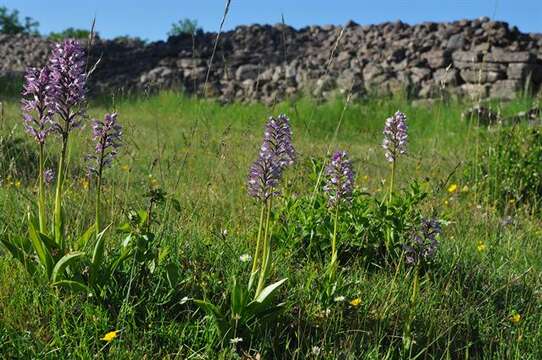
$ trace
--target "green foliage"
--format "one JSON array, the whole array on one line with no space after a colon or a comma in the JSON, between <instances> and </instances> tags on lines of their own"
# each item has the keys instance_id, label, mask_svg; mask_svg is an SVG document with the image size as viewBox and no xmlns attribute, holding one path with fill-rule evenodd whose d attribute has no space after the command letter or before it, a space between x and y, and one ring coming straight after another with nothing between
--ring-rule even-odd
<instances>
[{"instance_id":1,"label":"green foliage","mask_svg":"<svg viewBox=\"0 0 542 360\"><path fill-rule=\"evenodd\" d=\"M36 177L37 173L36 169L38 165L38 158L32 144L24 138L16 135L13 130L0 135L0 152L2 155L2 160L0 163L0 182L4 183L16 181L28 181Z\"/></svg>"},{"instance_id":2,"label":"green foliage","mask_svg":"<svg viewBox=\"0 0 542 360\"><path fill-rule=\"evenodd\" d=\"M20 34L39 35L38 31L39 23L31 18L29 17L25 17L23 22L19 17L19 12L16 10L9 11L6 7L0 5L0 33L5 34Z\"/></svg>"},{"instance_id":3,"label":"green foliage","mask_svg":"<svg viewBox=\"0 0 542 360\"><path fill-rule=\"evenodd\" d=\"M402 246L409 238L421 221L423 200L428 196L418 183L413 181L407 190L396 194L391 203L385 200L386 194L377 196L358 190L354 192L351 205L343 208L339 213L337 237L339 245L339 259L344 263L351 262L353 257L362 257L366 263L380 266L391 263L396 264L403 252ZM328 207L327 198L323 191L322 182L314 193L300 196L291 196L285 199L283 208L276 214L279 225L276 236L282 244L291 248L303 257L322 259L327 257L330 251L330 239L333 233L333 214ZM322 161L312 159L311 166L310 179L316 183L323 165ZM391 243L387 243L386 238L391 235Z\"/></svg>"},{"instance_id":4,"label":"green foliage","mask_svg":"<svg viewBox=\"0 0 542 360\"><path fill-rule=\"evenodd\" d=\"M513 212L515 208L525 206L536 211L541 209L542 201L542 133L539 127L514 126L501 128L492 133L486 135L482 137L483 147L479 159L472 161L470 165L466 170L466 180L474 184L478 192L484 196L487 201L507 213Z\"/></svg>"},{"instance_id":5,"label":"green foliage","mask_svg":"<svg viewBox=\"0 0 542 360\"><path fill-rule=\"evenodd\" d=\"M197 20L191 19L186 18L178 21L177 23L173 23L169 32L168 31L168 36L191 35L196 35L201 33L204 31L200 26L199 28Z\"/></svg>"},{"instance_id":6,"label":"green foliage","mask_svg":"<svg viewBox=\"0 0 542 360\"><path fill-rule=\"evenodd\" d=\"M112 226L97 240L92 228L94 198L81 171L88 144L74 136L70 146L70 165L66 180L64 209L67 246L59 257L49 236L31 239L25 215L36 188L32 181L23 181L20 187L0 185L0 358L263 358L386 359L417 358L542 359L540 295L542 266L539 216L513 208L513 223L502 225L502 214L480 199L487 193L469 183L469 192L443 193L449 176L455 177L458 160L470 161L490 150L484 136L495 138L491 130L481 129L478 145L470 127L459 120L464 104L435 102L430 108L415 107L396 99L373 99L347 105L339 131L334 132L345 107L342 101L317 104L307 99L278 104L272 110L260 104L231 104L226 106L207 100L190 99L175 93L162 93L152 97L115 99L114 107L130 122L125 129L127 140L116 167L112 168L103 188L104 216ZM246 169L259 145L262 122L271 111L291 114L300 160L321 157L330 146L348 149L357 172L355 202L341 213L338 231L340 270L332 283L324 278L333 223L320 189L313 191L322 162L296 164L287 174L282 193L273 207L273 263L269 284L288 278L268 296L268 310L285 303L268 316L249 307L254 298L246 285L249 264L240 262L239 255L251 253L256 242L258 209L246 198ZM446 220L437 262L425 272L402 266L394 267L400 245L423 216L441 214ZM390 167L383 160L380 145L383 120L399 107L410 115L411 141L408 154L398 166L396 190L392 203L383 202ZM19 101L7 101L4 135L12 129L14 138L23 138ZM53 258L50 274L57 279L53 288L34 248L39 248L47 265L47 250ZM95 117L114 105L108 102L89 105L89 116ZM13 161L12 172L32 174L32 166ZM107 332L120 329L119 336L109 344L100 340ZM150 173L158 184L150 192L147 178ZM502 104L505 110L519 103Z\"/></svg>"},{"instance_id":7,"label":"green foliage","mask_svg":"<svg viewBox=\"0 0 542 360\"><path fill-rule=\"evenodd\" d=\"M60 41L64 39L75 39L84 40L89 39L90 35L90 31L85 29L79 29L70 27L60 32L51 32L48 36L48 38L54 41ZM98 33L95 33L95 36L98 37Z\"/></svg>"},{"instance_id":8,"label":"green foliage","mask_svg":"<svg viewBox=\"0 0 542 360\"><path fill-rule=\"evenodd\" d=\"M14 98L18 99L21 93L22 87L22 76L18 75L10 74L2 74L0 77L0 96L9 99Z\"/></svg>"},{"instance_id":9,"label":"green foliage","mask_svg":"<svg viewBox=\"0 0 542 360\"><path fill-rule=\"evenodd\" d=\"M275 317L280 309L286 304L283 303L273 304L273 295L278 289L288 279L283 279L265 287L258 296L250 300L251 295L249 289L241 285L234 276L231 284L230 295L230 301L221 308L205 300L194 300L195 304L206 312L208 316L212 318L220 334L221 339L225 341L239 337L248 340L255 331L255 325L265 326L267 322Z\"/></svg>"}]
</instances>

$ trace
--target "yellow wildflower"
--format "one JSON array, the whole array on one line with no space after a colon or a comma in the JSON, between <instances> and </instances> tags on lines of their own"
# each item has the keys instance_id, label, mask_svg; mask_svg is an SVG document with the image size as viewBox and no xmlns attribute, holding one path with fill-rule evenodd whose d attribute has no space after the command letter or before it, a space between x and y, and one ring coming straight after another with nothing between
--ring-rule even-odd
<instances>
[{"instance_id":1,"label":"yellow wildflower","mask_svg":"<svg viewBox=\"0 0 542 360\"><path fill-rule=\"evenodd\" d=\"M130 170L130 169L129 165L125 164L121 166L121 170L125 172L131 171Z\"/></svg>"},{"instance_id":2,"label":"yellow wildflower","mask_svg":"<svg viewBox=\"0 0 542 360\"><path fill-rule=\"evenodd\" d=\"M449 193L453 193L457 191L458 187L458 185L454 183L450 185L447 190L448 190Z\"/></svg>"},{"instance_id":3,"label":"yellow wildflower","mask_svg":"<svg viewBox=\"0 0 542 360\"><path fill-rule=\"evenodd\" d=\"M363 180L367 181L369 179L368 175L365 175L363 178Z\"/></svg>"},{"instance_id":4,"label":"yellow wildflower","mask_svg":"<svg viewBox=\"0 0 542 360\"><path fill-rule=\"evenodd\" d=\"M444 204L447 205L449 204L449 202L446 198L446 200L444 200Z\"/></svg>"},{"instance_id":5,"label":"yellow wildflower","mask_svg":"<svg viewBox=\"0 0 542 360\"><path fill-rule=\"evenodd\" d=\"M487 246L481 241L479 243L478 241L477 249L479 252L483 252L487 250Z\"/></svg>"},{"instance_id":6,"label":"yellow wildflower","mask_svg":"<svg viewBox=\"0 0 542 360\"><path fill-rule=\"evenodd\" d=\"M15 183L15 187L18 188L22 187L21 186L21 181L19 180L18 179Z\"/></svg>"},{"instance_id":7,"label":"yellow wildflower","mask_svg":"<svg viewBox=\"0 0 542 360\"><path fill-rule=\"evenodd\" d=\"M361 300L360 298L356 298L352 300L351 299L350 304L355 307L356 307L360 305L361 304Z\"/></svg>"},{"instance_id":8,"label":"yellow wildflower","mask_svg":"<svg viewBox=\"0 0 542 360\"><path fill-rule=\"evenodd\" d=\"M521 315L515 311L514 311L510 317L510 321L515 325L517 325L521 320Z\"/></svg>"},{"instance_id":9,"label":"yellow wildflower","mask_svg":"<svg viewBox=\"0 0 542 360\"><path fill-rule=\"evenodd\" d=\"M105 334L104 337L103 337L100 339L109 343L113 341L118 336L119 330L114 330L116 331L112 331Z\"/></svg>"},{"instance_id":10,"label":"yellow wildflower","mask_svg":"<svg viewBox=\"0 0 542 360\"><path fill-rule=\"evenodd\" d=\"M81 178L80 184L81 182L81 186L84 190L88 190L89 186L89 182L88 179L84 178L82 180Z\"/></svg>"}]
</instances>

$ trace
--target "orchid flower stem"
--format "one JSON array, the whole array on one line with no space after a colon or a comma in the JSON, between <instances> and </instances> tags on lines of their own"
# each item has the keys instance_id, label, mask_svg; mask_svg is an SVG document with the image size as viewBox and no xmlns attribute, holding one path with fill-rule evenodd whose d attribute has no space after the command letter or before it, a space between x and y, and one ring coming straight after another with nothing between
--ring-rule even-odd
<instances>
[{"instance_id":1,"label":"orchid flower stem","mask_svg":"<svg viewBox=\"0 0 542 360\"><path fill-rule=\"evenodd\" d=\"M101 175L99 175L97 179L96 188L96 195L95 202L96 200L95 209L95 230L96 236L97 238L101 230L101 192L102 182Z\"/></svg>"},{"instance_id":2,"label":"orchid flower stem","mask_svg":"<svg viewBox=\"0 0 542 360\"><path fill-rule=\"evenodd\" d=\"M59 245L60 249L63 249L63 229L62 206L62 199L63 185L65 173L65 167L66 155L67 151L68 139L67 134L63 139L63 144L62 148L59 162L57 179L55 195L54 216L54 234L56 243Z\"/></svg>"},{"instance_id":3,"label":"orchid flower stem","mask_svg":"<svg viewBox=\"0 0 542 360\"><path fill-rule=\"evenodd\" d=\"M95 209L95 233L97 238L101 230L101 199L102 179L104 164L104 156L102 151L99 158L99 162L96 183L96 195L95 202L96 200ZM102 142L102 148L104 145Z\"/></svg>"},{"instance_id":4,"label":"orchid flower stem","mask_svg":"<svg viewBox=\"0 0 542 360\"><path fill-rule=\"evenodd\" d=\"M335 207L334 222L334 226L331 245L332 249L331 259L329 273L332 280L335 276L337 265L337 260L338 256L336 243L338 222L339 208L338 203Z\"/></svg>"},{"instance_id":5,"label":"orchid flower stem","mask_svg":"<svg viewBox=\"0 0 542 360\"><path fill-rule=\"evenodd\" d=\"M391 165L390 184L387 210L386 210L388 217L390 214L390 209L393 199L394 185L395 181L396 165L396 157L395 154ZM386 251L390 252L390 248L393 241L393 229L389 226L386 231L386 236L385 241Z\"/></svg>"},{"instance_id":6,"label":"orchid flower stem","mask_svg":"<svg viewBox=\"0 0 542 360\"><path fill-rule=\"evenodd\" d=\"M390 179L389 198L389 203L390 205L393 197L394 185L395 181L396 165L396 159L394 158L392 165Z\"/></svg>"},{"instance_id":7,"label":"orchid flower stem","mask_svg":"<svg viewBox=\"0 0 542 360\"><path fill-rule=\"evenodd\" d=\"M39 154L39 165L38 188L38 206L39 228L40 232L44 234L48 231L46 231L47 224L46 219L45 198L44 161L44 145L40 143Z\"/></svg>"},{"instance_id":8,"label":"orchid flower stem","mask_svg":"<svg viewBox=\"0 0 542 360\"><path fill-rule=\"evenodd\" d=\"M264 223L264 219L266 207L266 203L263 203L261 207L261 211L260 215L258 231L256 246L256 248L253 259L252 271L251 272L251 276L253 276L252 274L255 274L258 268L259 258L260 249L261 245L261 240L262 230Z\"/></svg>"},{"instance_id":9,"label":"orchid flower stem","mask_svg":"<svg viewBox=\"0 0 542 360\"><path fill-rule=\"evenodd\" d=\"M271 196L267 203L266 216L264 232L262 254L261 268L257 287L255 295L255 298L257 298L263 289L268 274L270 269L271 245L270 217L272 204L272 198Z\"/></svg>"}]
</instances>

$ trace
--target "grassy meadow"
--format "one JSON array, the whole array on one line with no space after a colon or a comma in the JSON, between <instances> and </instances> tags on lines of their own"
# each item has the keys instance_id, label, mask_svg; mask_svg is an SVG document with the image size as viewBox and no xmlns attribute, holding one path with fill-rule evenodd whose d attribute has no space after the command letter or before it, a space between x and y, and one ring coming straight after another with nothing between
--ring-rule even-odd
<instances>
[{"instance_id":1,"label":"grassy meadow","mask_svg":"<svg viewBox=\"0 0 542 360\"><path fill-rule=\"evenodd\" d=\"M542 228L535 198L502 198L498 185L512 162L491 162L486 173L476 170L492 156L506 131L533 131L528 125L482 127L460 115L473 104L467 101L438 101L430 105L416 105L401 97L375 98L348 103L340 98L321 103L304 98L283 102L271 108L261 104L220 104L168 91L147 97L109 98L91 101L88 111L90 118L101 118L105 112L116 111L124 130L123 145L103 183L104 223L111 224L105 242L106 256L122 246L124 235L116 231L132 211L149 207L148 190L161 189L165 195L154 209L152 250L157 254L151 265L136 266L136 258L126 260L101 298L50 285L39 272L31 277L5 247L0 247L0 358L79 359L101 358L120 359L397 359L542 359ZM356 175L356 192L363 203L381 202L386 197L391 169L381 149L384 121L399 109L407 115L409 128L408 154L398 159L395 192L403 195L414 181L426 195L416 206L420 213L440 219L443 228L435 258L424 270L416 271L402 263L381 261L348 245L362 241L341 227L338 233L339 253L338 284L331 301L322 294L329 290L323 278L329 258L327 247L314 255L300 242L295 223L306 211L291 204L318 191L314 181L315 167L339 148L349 152ZM245 254L253 255L258 228L259 206L246 192L248 167L257 158L266 118L283 113L289 116L298 157L294 165L285 171L273 216L291 231L273 231L271 280L288 279L273 296L285 305L271 321L254 320L248 328L226 340L206 313L192 299L208 299L218 306L228 306L230 282L234 276L244 285L250 274L250 263L239 260ZM11 240L28 235L27 212L35 212L37 161L35 143L24 133L18 97L4 97L0 127L0 237ZM69 170L64 190L65 227L67 235L76 238L95 221L93 183L86 177L84 156L92 147L89 123L85 128L74 131L69 144ZM488 104L506 116L541 104L534 98L521 98L512 102ZM58 138L46 143L46 162L51 166L57 163ZM53 186L46 190L47 208L53 207ZM101 340L106 333L119 330L113 341Z\"/></svg>"}]
</instances>

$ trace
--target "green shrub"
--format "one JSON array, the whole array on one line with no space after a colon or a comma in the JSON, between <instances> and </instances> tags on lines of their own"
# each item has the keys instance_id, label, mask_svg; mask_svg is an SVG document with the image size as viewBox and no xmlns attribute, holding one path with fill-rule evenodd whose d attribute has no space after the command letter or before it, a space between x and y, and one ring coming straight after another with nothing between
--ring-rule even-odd
<instances>
[{"instance_id":1,"label":"green shrub","mask_svg":"<svg viewBox=\"0 0 542 360\"><path fill-rule=\"evenodd\" d=\"M171 29L168 33L168 36L177 36L185 34L190 35L195 35L203 32L203 30L200 26L199 28L197 20L191 19L186 18L178 21L177 23L172 23Z\"/></svg>"},{"instance_id":2,"label":"green shrub","mask_svg":"<svg viewBox=\"0 0 542 360\"><path fill-rule=\"evenodd\" d=\"M11 10L11 13L5 6L0 6L0 33L5 34L17 34L21 33L25 34L38 35L38 29L39 23L33 19L29 17L25 17L23 23L19 18L19 12L16 10Z\"/></svg>"},{"instance_id":3,"label":"green shrub","mask_svg":"<svg viewBox=\"0 0 542 360\"><path fill-rule=\"evenodd\" d=\"M503 128L494 133L488 133L480 140L485 144L479 148L484 149L477 160L472 161L466 172L467 180L473 183L478 192L491 204L504 211L520 206L527 206L539 211L542 198L542 182L541 178L542 170L542 133L539 127L515 127Z\"/></svg>"},{"instance_id":4,"label":"green shrub","mask_svg":"<svg viewBox=\"0 0 542 360\"><path fill-rule=\"evenodd\" d=\"M48 37L52 40L56 41L60 41L64 39L79 39L83 40L88 39L90 35L90 31L85 29L79 29L70 27L60 32L51 32ZM95 36L98 37L98 33L95 33Z\"/></svg>"},{"instance_id":5,"label":"green shrub","mask_svg":"<svg viewBox=\"0 0 542 360\"><path fill-rule=\"evenodd\" d=\"M406 191L397 192L390 203L376 196L358 190L354 191L351 205L343 209L339 214L337 236L339 252L339 260L344 263L355 257L361 257L366 263L381 265L388 263L396 263L403 253L403 248L422 221L422 212L421 205L427 194L421 188L417 182L413 182ZM323 186L320 186L314 194L286 197L283 207L276 215L278 227L276 235L282 243L298 252L298 256L319 259L327 258L330 251L330 239L334 227L333 215L327 205L327 198L324 193ZM313 168L311 178L315 183L322 166L322 162L312 160Z\"/></svg>"}]
</instances>

